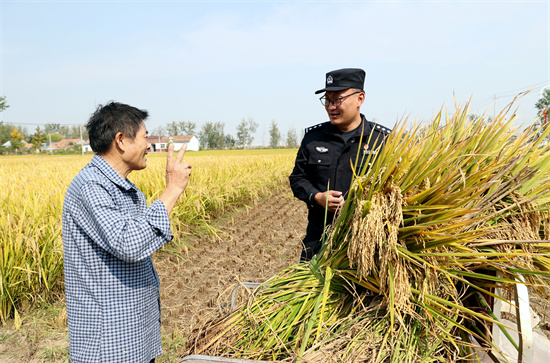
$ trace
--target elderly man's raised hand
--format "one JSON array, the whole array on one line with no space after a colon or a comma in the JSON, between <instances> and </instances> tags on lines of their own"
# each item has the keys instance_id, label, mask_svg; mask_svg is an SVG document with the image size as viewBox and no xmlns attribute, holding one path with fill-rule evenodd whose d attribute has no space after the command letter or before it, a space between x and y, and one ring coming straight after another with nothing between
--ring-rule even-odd
<instances>
[{"instance_id":1,"label":"elderly man's raised hand","mask_svg":"<svg viewBox=\"0 0 550 363\"><path fill-rule=\"evenodd\" d=\"M170 144L168 148L166 170L166 190L160 195L159 199L163 202L170 213L179 197L186 188L191 174L191 165L187 162L183 162L183 160L187 146L185 145L181 148L176 157L174 157L174 144Z\"/></svg>"},{"instance_id":2,"label":"elderly man's raised hand","mask_svg":"<svg viewBox=\"0 0 550 363\"><path fill-rule=\"evenodd\" d=\"M187 162L183 162L183 158L187 147L185 144L180 150L174 159L174 144L170 144L168 148L166 170L166 183L167 187L172 186L180 188L183 193L188 183L191 172L191 165Z\"/></svg>"}]
</instances>

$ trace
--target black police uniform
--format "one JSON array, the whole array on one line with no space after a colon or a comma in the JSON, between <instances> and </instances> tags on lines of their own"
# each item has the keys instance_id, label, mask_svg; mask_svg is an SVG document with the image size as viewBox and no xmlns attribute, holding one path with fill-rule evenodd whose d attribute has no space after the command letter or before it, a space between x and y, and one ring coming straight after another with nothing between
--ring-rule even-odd
<instances>
[{"instance_id":1,"label":"black police uniform","mask_svg":"<svg viewBox=\"0 0 550 363\"><path fill-rule=\"evenodd\" d=\"M361 148L357 169L358 173L362 167L361 162L365 160L363 156L376 150L391 130L369 121L361 114L362 122L349 139L345 141L340 130L329 122L322 123L306 129L305 134L297 155L293 171L289 178L291 187L295 197L305 202L309 208L307 232L303 240L304 248L301 255L301 261L307 261L320 251L322 243L321 238L324 230L325 208L317 204L314 199L316 193L332 190L341 191L345 199L349 190L353 175L352 168L358 155L357 150ZM334 212L327 212L327 225L333 221Z\"/></svg>"}]
</instances>

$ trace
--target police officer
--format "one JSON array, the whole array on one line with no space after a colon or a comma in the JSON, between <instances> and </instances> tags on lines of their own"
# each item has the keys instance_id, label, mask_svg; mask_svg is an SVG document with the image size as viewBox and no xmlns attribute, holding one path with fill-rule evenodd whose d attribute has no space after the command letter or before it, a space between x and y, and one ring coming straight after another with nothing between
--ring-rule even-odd
<instances>
[{"instance_id":1,"label":"police officer","mask_svg":"<svg viewBox=\"0 0 550 363\"><path fill-rule=\"evenodd\" d=\"M357 167L358 172L368 153L375 152L390 130L367 120L359 110L365 99L364 86L365 72L361 69L347 68L332 71L326 74L326 83L324 88L315 92L317 94L326 92L320 99L329 117L329 121L307 128L295 161L295 166L289 178L294 196L306 203L308 207L308 224L300 260L308 261L319 252L322 246L321 238L325 227L325 214L327 214L327 225L332 223L335 213L343 204L349 190L353 174L351 165L355 163L359 149L361 149Z\"/></svg>"}]
</instances>

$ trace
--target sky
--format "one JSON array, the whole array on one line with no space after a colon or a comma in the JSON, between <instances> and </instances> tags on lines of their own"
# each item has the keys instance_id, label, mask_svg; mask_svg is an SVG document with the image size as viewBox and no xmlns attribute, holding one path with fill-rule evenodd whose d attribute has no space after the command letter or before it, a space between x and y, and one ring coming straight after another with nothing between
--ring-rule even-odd
<instances>
[{"instance_id":1,"label":"sky","mask_svg":"<svg viewBox=\"0 0 550 363\"><path fill-rule=\"evenodd\" d=\"M529 125L537 118L535 104L543 87L550 85L550 0L528 1L281 1L48 1L0 0L0 96L5 96L10 107L0 114L0 121L25 126L30 132L49 123L68 125L85 124L98 105L114 100L148 110L150 116L145 124L149 131L173 121L193 121L200 128L205 122L224 122L226 133L235 134L240 120L251 118L259 124L254 143L267 145L272 120L284 136L293 127L299 134L304 128L329 120L314 91L325 87L325 73L339 68L363 68L366 72L365 88L366 100L360 111L369 119L392 129L399 122L428 121L442 109L449 113L469 101L472 114L493 116L502 110L521 92L532 90L514 104L519 125Z\"/></svg>"}]
</instances>

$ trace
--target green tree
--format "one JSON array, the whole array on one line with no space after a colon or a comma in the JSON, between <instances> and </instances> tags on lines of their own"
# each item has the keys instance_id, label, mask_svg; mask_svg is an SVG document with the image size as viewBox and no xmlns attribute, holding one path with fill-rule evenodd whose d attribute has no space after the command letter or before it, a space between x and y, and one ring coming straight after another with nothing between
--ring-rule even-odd
<instances>
[{"instance_id":1,"label":"green tree","mask_svg":"<svg viewBox=\"0 0 550 363\"><path fill-rule=\"evenodd\" d=\"M69 126L65 125L64 126L60 126L57 131L53 131L52 133L58 133L69 139L79 139L81 138L81 134L82 132L82 137L85 141L88 137L87 131L81 125L73 125Z\"/></svg>"},{"instance_id":2,"label":"green tree","mask_svg":"<svg viewBox=\"0 0 550 363\"><path fill-rule=\"evenodd\" d=\"M183 121L179 122L179 128L182 135L194 135L196 131L196 123L189 121Z\"/></svg>"},{"instance_id":3,"label":"green tree","mask_svg":"<svg viewBox=\"0 0 550 363\"><path fill-rule=\"evenodd\" d=\"M248 117L248 120L242 119L240 124L237 127L237 144L243 148L251 146L252 142L253 142L254 138L253 134L256 132L258 125L251 117Z\"/></svg>"},{"instance_id":4,"label":"green tree","mask_svg":"<svg viewBox=\"0 0 550 363\"><path fill-rule=\"evenodd\" d=\"M58 133L53 133L51 134L45 134L46 140L46 142L49 142L51 140L52 144L54 142L56 142L63 140L66 137Z\"/></svg>"},{"instance_id":5,"label":"green tree","mask_svg":"<svg viewBox=\"0 0 550 363\"><path fill-rule=\"evenodd\" d=\"M178 122L174 121L171 122L169 122L166 126L166 131L169 137L170 136L176 136L180 135L179 129L180 130Z\"/></svg>"},{"instance_id":6,"label":"green tree","mask_svg":"<svg viewBox=\"0 0 550 363\"><path fill-rule=\"evenodd\" d=\"M544 109L548 110L549 107L550 109L550 89L546 89L543 93L541 98L536 102L535 107L538 111L538 114L541 120L541 123L543 123L545 119L545 116L543 111Z\"/></svg>"},{"instance_id":7,"label":"green tree","mask_svg":"<svg viewBox=\"0 0 550 363\"><path fill-rule=\"evenodd\" d=\"M10 139L10 134L13 128L13 126L12 125L4 124L4 123L0 121L0 145L5 143L6 142Z\"/></svg>"},{"instance_id":8,"label":"green tree","mask_svg":"<svg viewBox=\"0 0 550 363\"><path fill-rule=\"evenodd\" d=\"M230 134L226 134L224 138L224 144L226 148L234 148L236 144L236 141L234 137Z\"/></svg>"},{"instance_id":9,"label":"green tree","mask_svg":"<svg viewBox=\"0 0 550 363\"><path fill-rule=\"evenodd\" d=\"M189 135L193 135L196 131L196 123L189 121L173 121L169 123L165 126L166 133L171 136L184 135L182 136Z\"/></svg>"},{"instance_id":10,"label":"green tree","mask_svg":"<svg viewBox=\"0 0 550 363\"><path fill-rule=\"evenodd\" d=\"M37 149L41 147L42 143L44 143L46 141L46 137L43 133L39 126L37 126L35 134L31 135L30 141L33 145L33 148Z\"/></svg>"},{"instance_id":11,"label":"green tree","mask_svg":"<svg viewBox=\"0 0 550 363\"><path fill-rule=\"evenodd\" d=\"M64 126L60 126L56 133L58 133L64 136L64 138L73 138L71 134L70 127L65 125Z\"/></svg>"},{"instance_id":12,"label":"green tree","mask_svg":"<svg viewBox=\"0 0 550 363\"><path fill-rule=\"evenodd\" d=\"M52 142L57 142L62 140L65 139L65 136L58 133L53 133L55 134L51 134L51 138Z\"/></svg>"},{"instance_id":13,"label":"green tree","mask_svg":"<svg viewBox=\"0 0 550 363\"><path fill-rule=\"evenodd\" d=\"M22 147L22 141L24 138L17 128L14 128L12 132L10 134L10 139L11 145L9 149L13 151Z\"/></svg>"},{"instance_id":14,"label":"green tree","mask_svg":"<svg viewBox=\"0 0 550 363\"><path fill-rule=\"evenodd\" d=\"M272 120L270 131L269 130L270 136L270 143L272 148L274 148L278 147L281 139L281 135L277 126L276 120Z\"/></svg>"},{"instance_id":15,"label":"green tree","mask_svg":"<svg viewBox=\"0 0 550 363\"><path fill-rule=\"evenodd\" d=\"M224 136L224 130L225 124L221 122L206 122L202 127L199 134L199 138L200 144L202 148L217 149L222 149L224 146L225 137Z\"/></svg>"},{"instance_id":16,"label":"green tree","mask_svg":"<svg viewBox=\"0 0 550 363\"><path fill-rule=\"evenodd\" d=\"M296 130L292 127L288 130L287 135L287 140L286 140L288 149L289 148L297 148L298 146L298 144Z\"/></svg>"},{"instance_id":17,"label":"green tree","mask_svg":"<svg viewBox=\"0 0 550 363\"><path fill-rule=\"evenodd\" d=\"M45 126L45 131L44 129L45 134L50 134L59 133L61 130L61 125L59 124L51 123L47 123Z\"/></svg>"},{"instance_id":18,"label":"green tree","mask_svg":"<svg viewBox=\"0 0 550 363\"><path fill-rule=\"evenodd\" d=\"M236 137L237 145L241 147L245 147L244 146L248 137L248 133L247 124L245 119L242 119L240 124L237 127L237 133Z\"/></svg>"},{"instance_id":19,"label":"green tree","mask_svg":"<svg viewBox=\"0 0 550 363\"><path fill-rule=\"evenodd\" d=\"M10 139L10 135L12 127L9 125L4 124L1 120L0 122L0 145L4 144L6 142ZM6 102L6 97L4 96L0 96L0 112L4 111L5 109L9 107L9 106Z\"/></svg>"},{"instance_id":20,"label":"green tree","mask_svg":"<svg viewBox=\"0 0 550 363\"><path fill-rule=\"evenodd\" d=\"M157 136L165 136L167 135L166 128L164 126L160 126L152 130L152 135Z\"/></svg>"},{"instance_id":21,"label":"green tree","mask_svg":"<svg viewBox=\"0 0 550 363\"><path fill-rule=\"evenodd\" d=\"M0 121L0 145L3 144L11 139L11 132L12 132L14 128L16 128L20 134L25 135L29 134L28 133L26 128L18 125L7 124L3 122Z\"/></svg>"},{"instance_id":22,"label":"green tree","mask_svg":"<svg viewBox=\"0 0 550 363\"><path fill-rule=\"evenodd\" d=\"M6 96L0 96L0 112L1 112L8 108L9 106L6 102Z\"/></svg>"}]
</instances>

